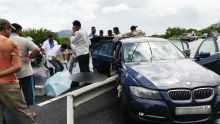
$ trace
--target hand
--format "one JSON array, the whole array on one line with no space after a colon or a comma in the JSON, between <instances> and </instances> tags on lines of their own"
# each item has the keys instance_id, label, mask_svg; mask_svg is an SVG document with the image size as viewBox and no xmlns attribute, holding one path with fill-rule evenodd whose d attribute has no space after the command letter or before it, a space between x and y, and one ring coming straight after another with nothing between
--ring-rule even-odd
<instances>
[{"instance_id":1,"label":"hand","mask_svg":"<svg viewBox=\"0 0 220 124\"><path fill-rule=\"evenodd\" d=\"M28 62L32 60L32 59L29 55L24 57L21 59L25 62Z\"/></svg>"},{"instance_id":2,"label":"hand","mask_svg":"<svg viewBox=\"0 0 220 124\"><path fill-rule=\"evenodd\" d=\"M61 63L66 64L67 64L67 60L65 60Z\"/></svg>"}]
</instances>

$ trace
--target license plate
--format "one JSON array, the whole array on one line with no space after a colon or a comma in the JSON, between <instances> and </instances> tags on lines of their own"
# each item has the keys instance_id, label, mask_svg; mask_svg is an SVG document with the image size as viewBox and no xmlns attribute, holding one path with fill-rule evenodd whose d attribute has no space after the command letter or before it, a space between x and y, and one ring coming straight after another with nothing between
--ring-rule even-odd
<instances>
[{"instance_id":1,"label":"license plate","mask_svg":"<svg viewBox=\"0 0 220 124\"><path fill-rule=\"evenodd\" d=\"M203 106L198 106L184 107L176 107L175 110L175 114L178 115L182 115L197 114L210 114L211 112L211 106L209 105L205 105Z\"/></svg>"}]
</instances>

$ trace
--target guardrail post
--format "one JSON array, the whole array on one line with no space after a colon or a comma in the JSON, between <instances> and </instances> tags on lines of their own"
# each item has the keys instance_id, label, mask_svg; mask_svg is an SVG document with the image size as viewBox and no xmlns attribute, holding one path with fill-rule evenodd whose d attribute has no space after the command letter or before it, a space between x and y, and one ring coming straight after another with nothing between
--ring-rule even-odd
<instances>
[{"instance_id":1,"label":"guardrail post","mask_svg":"<svg viewBox=\"0 0 220 124\"><path fill-rule=\"evenodd\" d=\"M72 95L68 95L67 98L67 124L74 124L74 113L73 100L73 96Z\"/></svg>"}]
</instances>

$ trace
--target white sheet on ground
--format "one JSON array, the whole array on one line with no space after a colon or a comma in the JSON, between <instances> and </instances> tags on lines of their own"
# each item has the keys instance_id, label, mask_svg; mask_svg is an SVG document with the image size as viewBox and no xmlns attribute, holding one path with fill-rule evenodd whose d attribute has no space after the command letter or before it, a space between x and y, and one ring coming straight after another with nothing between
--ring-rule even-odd
<instances>
[{"instance_id":1,"label":"white sheet on ground","mask_svg":"<svg viewBox=\"0 0 220 124\"><path fill-rule=\"evenodd\" d=\"M55 73L52 77L48 78L46 82L46 87L47 95L50 96L58 96L69 89L70 89L72 81L71 78L71 73L70 75L69 71L65 70L66 71L60 72Z\"/></svg>"}]
</instances>

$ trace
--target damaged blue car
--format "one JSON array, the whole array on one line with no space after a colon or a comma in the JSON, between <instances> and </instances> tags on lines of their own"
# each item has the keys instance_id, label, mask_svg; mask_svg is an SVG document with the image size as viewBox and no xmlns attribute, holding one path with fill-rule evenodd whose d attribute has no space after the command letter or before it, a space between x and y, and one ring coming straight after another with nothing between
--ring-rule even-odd
<instances>
[{"instance_id":1,"label":"damaged blue car","mask_svg":"<svg viewBox=\"0 0 220 124\"><path fill-rule=\"evenodd\" d=\"M120 94L121 109L125 118L135 119L139 120L172 123L186 123L209 122L215 120L220 113L220 76L208 68L201 65L190 59L172 43L166 39L145 37L134 37L123 39L117 42L113 42L112 40L108 40L98 43L93 49L92 56L94 69L98 72L103 73L109 76L113 73L118 73L120 78L118 86L121 87ZM205 53L201 53L200 60L205 56L209 56Z\"/></svg>"}]
</instances>

